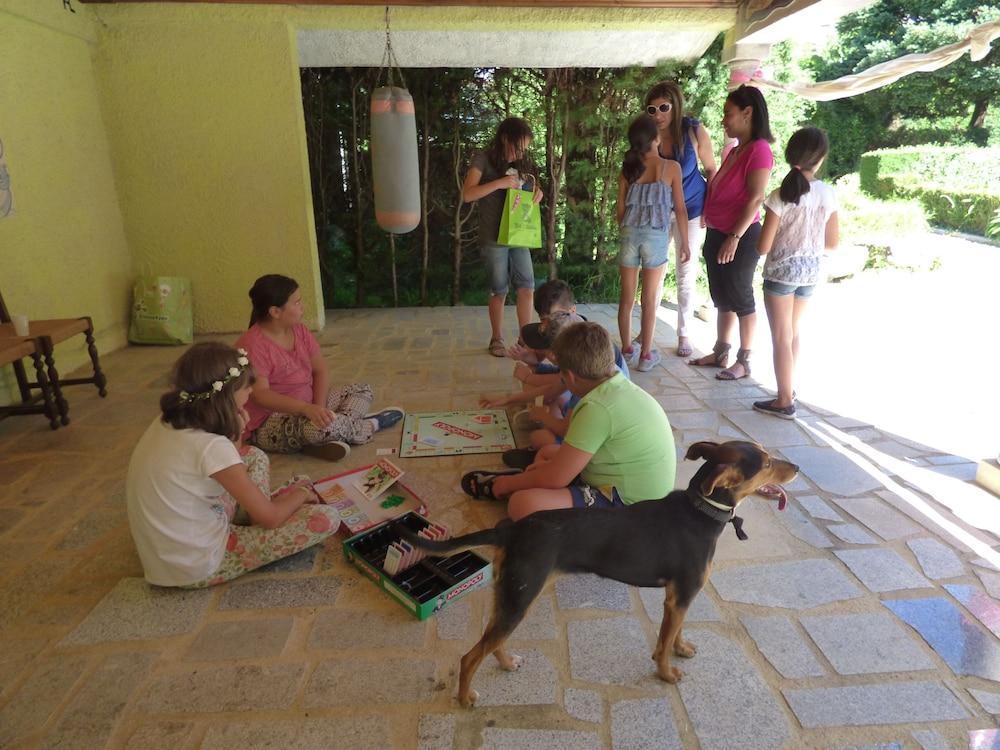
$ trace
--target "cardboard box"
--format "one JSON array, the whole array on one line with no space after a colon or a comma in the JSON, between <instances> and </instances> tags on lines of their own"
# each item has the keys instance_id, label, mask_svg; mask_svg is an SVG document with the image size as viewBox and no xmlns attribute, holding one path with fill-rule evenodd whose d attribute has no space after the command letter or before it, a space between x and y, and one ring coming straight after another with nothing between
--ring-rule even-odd
<instances>
[{"instance_id":1,"label":"cardboard box","mask_svg":"<svg viewBox=\"0 0 1000 750\"><path fill-rule=\"evenodd\" d=\"M396 528L402 524L416 533L430 524L426 519L414 512L409 512L397 518L387 521L353 536L343 542L344 557L419 620L424 620L474 590L485 586L492 581L492 563L470 549L447 557L426 557L391 578L382 568L388 546L401 538Z\"/></svg>"}]
</instances>

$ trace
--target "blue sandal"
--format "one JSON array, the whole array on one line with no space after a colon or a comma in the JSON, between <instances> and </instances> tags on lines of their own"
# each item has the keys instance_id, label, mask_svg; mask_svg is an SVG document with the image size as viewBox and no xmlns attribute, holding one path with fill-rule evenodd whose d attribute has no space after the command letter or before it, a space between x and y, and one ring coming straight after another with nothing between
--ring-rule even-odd
<instances>
[{"instance_id":1,"label":"blue sandal","mask_svg":"<svg viewBox=\"0 0 1000 750\"><path fill-rule=\"evenodd\" d=\"M498 500L493 491L493 483L497 477L522 473L521 470L493 471L478 470L466 473L461 479L461 489L474 500Z\"/></svg>"}]
</instances>

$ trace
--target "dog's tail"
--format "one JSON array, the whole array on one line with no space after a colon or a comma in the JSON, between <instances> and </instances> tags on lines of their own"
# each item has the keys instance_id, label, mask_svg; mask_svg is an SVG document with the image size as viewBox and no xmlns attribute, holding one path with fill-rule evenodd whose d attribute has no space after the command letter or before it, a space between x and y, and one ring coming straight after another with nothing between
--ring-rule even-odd
<instances>
[{"instance_id":1,"label":"dog's tail","mask_svg":"<svg viewBox=\"0 0 1000 750\"><path fill-rule=\"evenodd\" d=\"M503 544L505 537L505 528L510 522L502 523L492 529L486 529L446 540L429 540L419 536L412 530L401 525L397 529L404 540L412 544L417 548L436 554L457 552L480 546L499 546Z\"/></svg>"}]
</instances>

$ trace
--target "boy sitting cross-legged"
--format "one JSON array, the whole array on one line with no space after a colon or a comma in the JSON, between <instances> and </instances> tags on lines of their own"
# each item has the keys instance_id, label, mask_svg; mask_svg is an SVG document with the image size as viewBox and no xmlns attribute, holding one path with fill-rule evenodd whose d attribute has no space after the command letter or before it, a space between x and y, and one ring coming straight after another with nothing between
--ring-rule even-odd
<instances>
[{"instance_id":1,"label":"boy sitting cross-legged","mask_svg":"<svg viewBox=\"0 0 1000 750\"><path fill-rule=\"evenodd\" d=\"M521 473L471 472L462 479L463 490L477 499L509 499L508 514L515 521L537 511L570 507L617 506L663 497L674 488L676 456L670 425L660 405L651 396L622 375L615 366L612 341L606 330L596 323L584 322L570 325L556 338L552 348L566 387L580 399L571 413L568 431L562 444L541 449L533 465Z\"/></svg>"}]
</instances>

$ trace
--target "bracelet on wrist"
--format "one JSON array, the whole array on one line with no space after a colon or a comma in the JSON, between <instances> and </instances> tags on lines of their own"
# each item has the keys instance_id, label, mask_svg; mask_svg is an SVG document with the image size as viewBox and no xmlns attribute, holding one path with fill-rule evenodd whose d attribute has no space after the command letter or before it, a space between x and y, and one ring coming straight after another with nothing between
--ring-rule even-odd
<instances>
[{"instance_id":1,"label":"bracelet on wrist","mask_svg":"<svg viewBox=\"0 0 1000 750\"><path fill-rule=\"evenodd\" d=\"M736 239L739 241L742 237L743 236L734 232L730 232L728 236Z\"/></svg>"}]
</instances>

